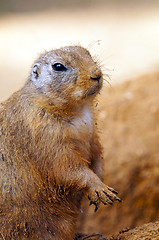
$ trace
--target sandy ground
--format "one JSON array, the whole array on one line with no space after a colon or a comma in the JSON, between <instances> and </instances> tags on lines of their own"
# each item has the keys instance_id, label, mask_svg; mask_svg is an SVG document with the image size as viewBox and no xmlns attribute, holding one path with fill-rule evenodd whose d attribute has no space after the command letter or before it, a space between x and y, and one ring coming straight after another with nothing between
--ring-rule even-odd
<instances>
[{"instance_id":1,"label":"sandy ground","mask_svg":"<svg viewBox=\"0 0 159 240\"><path fill-rule=\"evenodd\" d=\"M70 44L80 44L85 47L88 47L93 55L97 55L97 59L100 59L104 72L110 75L111 79L111 84L128 79L133 78L146 72L153 71L157 69L159 65L159 8L144 9L125 9L119 8L113 9L107 9L107 5L98 7L96 4L96 7L87 8L82 10L53 10L34 13L21 13L10 15L4 15L0 17L0 101L5 99L13 92L22 86L29 73L31 64L38 54L46 50Z\"/></svg>"}]
</instances>

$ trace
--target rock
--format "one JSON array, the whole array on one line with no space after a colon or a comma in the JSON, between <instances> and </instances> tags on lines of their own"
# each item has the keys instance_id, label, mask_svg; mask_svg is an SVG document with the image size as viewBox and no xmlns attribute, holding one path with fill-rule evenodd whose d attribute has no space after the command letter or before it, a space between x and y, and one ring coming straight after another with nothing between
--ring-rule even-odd
<instances>
[{"instance_id":1,"label":"rock","mask_svg":"<svg viewBox=\"0 0 159 240\"><path fill-rule=\"evenodd\" d=\"M123 231L117 235L112 237L106 240L158 240L159 238L159 222L155 222L155 223L144 224L144 225L137 227L131 230L125 231Z\"/></svg>"},{"instance_id":2,"label":"rock","mask_svg":"<svg viewBox=\"0 0 159 240\"><path fill-rule=\"evenodd\" d=\"M154 222L156 223L148 223L130 230L131 229L123 229L119 234L111 236L110 238L105 238L101 236L103 235L98 234L88 235L82 234L78 234L74 240L158 240L159 238L159 222Z\"/></svg>"}]
</instances>

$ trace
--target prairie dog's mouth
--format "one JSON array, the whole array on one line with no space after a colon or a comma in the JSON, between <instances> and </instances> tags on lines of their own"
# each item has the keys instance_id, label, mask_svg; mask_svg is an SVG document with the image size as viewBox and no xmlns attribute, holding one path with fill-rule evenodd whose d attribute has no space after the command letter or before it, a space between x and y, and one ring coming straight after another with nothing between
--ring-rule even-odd
<instances>
[{"instance_id":1,"label":"prairie dog's mouth","mask_svg":"<svg viewBox=\"0 0 159 240\"><path fill-rule=\"evenodd\" d=\"M94 86L90 88L90 89L86 91L85 96L86 97L94 95L98 93L101 88L101 85L99 84L96 86Z\"/></svg>"}]
</instances>

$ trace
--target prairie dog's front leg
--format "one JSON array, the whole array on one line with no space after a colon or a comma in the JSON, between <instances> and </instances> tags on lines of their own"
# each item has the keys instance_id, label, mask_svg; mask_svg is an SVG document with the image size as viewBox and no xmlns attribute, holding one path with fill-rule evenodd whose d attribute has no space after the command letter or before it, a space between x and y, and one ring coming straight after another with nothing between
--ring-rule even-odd
<instances>
[{"instance_id":1,"label":"prairie dog's front leg","mask_svg":"<svg viewBox=\"0 0 159 240\"><path fill-rule=\"evenodd\" d=\"M89 169L84 169L85 181L87 181L86 192L90 201L90 205L93 204L95 205L95 212L98 208L98 206L101 201L104 205L111 204L111 205L114 203L112 202L117 200L117 201L121 202L121 199L115 195L118 194L114 189L104 184L94 172Z\"/></svg>"},{"instance_id":2,"label":"prairie dog's front leg","mask_svg":"<svg viewBox=\"0 0 159 240\"><path fill-rule=\"evenodd\" d=\"M83 158L76 152L72 152L68 154L70 155L65 154L65 158L64 156L58 159L57 164L63 167L63 170L59 172L55 171L54 175L57 181L58 181L58 185L60 185L66 188L69 186L74 189L75 192L84 192L88 197L90 201L90 204L94 204L96 207L95 211L96 210L97 210L99 203L101 202L106 205L107 204L113 204L113 201L122 201L116 196L117 192L114 189L104 184L100 179L95 172L96 171L92 171L93 167L97 166L99 165L92 165L92 169L88 166L88 161ZM68 167L69 163L69 159L71 159L71 163L72 163L71 167ZM55 170L57 169L56 164L54 167ZM99 164L97 163L94 160L94 164ZM68 169L65 172L64 169ZM65 145L65 149L66 151L66 147Z\"/></svg>"},{"instance_id":3,"label":"prairie dog's front leg","mask_svg":"<svg viewBox=\"0 0 159 240\"><path fill-rule=\"evenodd\" d=\"M97 175L100 179L101 181L103 178L103 166L102 159L103 161L102 150L103 150L101 145L99 141L99 137L94 133L94 135L91 142L91 164L90 168L94 171L93 172L97 174Z\"/></svg>"}]
</instances>

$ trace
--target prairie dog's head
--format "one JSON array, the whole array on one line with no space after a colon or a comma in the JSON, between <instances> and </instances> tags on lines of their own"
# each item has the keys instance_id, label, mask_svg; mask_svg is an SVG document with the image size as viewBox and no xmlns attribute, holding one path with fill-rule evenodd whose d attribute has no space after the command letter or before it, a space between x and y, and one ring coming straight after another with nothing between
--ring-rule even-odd
<instances>
[{"instance_id":1,"label":"prairie dog's head","mask_svg":"<svg viewBox=\"0 0 159 240\"><path fill-rule=\"evenodd\" d=\"M89 52L85 49L79 46L70 46L50 51L41 56L34 64L32 68L31 79L30 79L36 88L43 95L50 99L50 102L54 103L54 100L57 104L57 100L63 102L63 104L76 103L90 98L98 93L102 86L103 79L101 70L97 64L92 58Z\"/></svg>"}]
</instances>

